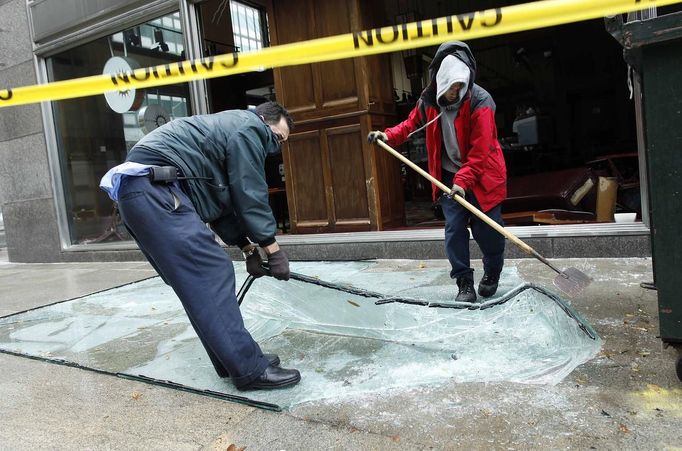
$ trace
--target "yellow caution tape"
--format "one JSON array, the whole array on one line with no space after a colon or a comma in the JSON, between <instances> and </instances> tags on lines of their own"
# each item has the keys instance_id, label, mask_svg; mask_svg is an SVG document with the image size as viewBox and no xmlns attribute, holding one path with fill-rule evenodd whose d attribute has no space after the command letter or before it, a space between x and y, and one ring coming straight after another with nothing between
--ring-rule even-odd
<instances>
[{"instance_id":1,"label":"yellow caution tape","mask_svg":"<svg viewBox=\"0 0 682 451\"><path fill-rule=\"evenodd\" d=\"M380 28L266 48L258 51L223 55L134 70L114 75L97 75L39 85L0 90L0 107L97 95L110 91L125 91L132 88L138 89L230 75L272 68L304 64L397 51L406 49L436 45L449 40L468 40L558 25L609 16L656 6L663 6L682 2L682 0L544 0L518 5L484 10Z\"/></svg>"}]
</instances>

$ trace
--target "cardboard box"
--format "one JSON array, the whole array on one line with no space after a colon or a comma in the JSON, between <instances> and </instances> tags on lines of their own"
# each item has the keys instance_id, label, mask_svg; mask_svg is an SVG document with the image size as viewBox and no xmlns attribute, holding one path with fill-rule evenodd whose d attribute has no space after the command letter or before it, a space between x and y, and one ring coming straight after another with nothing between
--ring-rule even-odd
<instances>
[{"instance_id":1,"label":"cardboard box","mask_svg":"<svg viewBox=\"0 0 682 451\"><path fill-rule=\"evenodd\" d=\"M596 220L599 222L614 222L614 215L616 207L616 202L618 187L618 183L616 177L599 177L597 189L596 216Z\"/></svg>"}]
</instances>

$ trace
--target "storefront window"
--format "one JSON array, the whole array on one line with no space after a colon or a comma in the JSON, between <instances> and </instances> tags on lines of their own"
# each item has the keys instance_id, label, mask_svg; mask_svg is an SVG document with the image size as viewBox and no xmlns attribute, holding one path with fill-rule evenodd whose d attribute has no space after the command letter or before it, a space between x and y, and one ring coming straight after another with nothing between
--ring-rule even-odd
<instances>
[{"instance_id":1,"label":"storefront window","mask_svg":"<svg viewBox=\"0 0 682 451\"><path fill-rule=\"evenodd\" d=\"M469 42L477 64L475 82L489 92L494 100L497 135L506 164L507 180L507 197L501 204L505 226L532 226L632 222L642 220L635 108L629 88L628 71L620 46L604 29L603 20L593 20L516 34L512 43L492 37ZM430 80L429 66L437 50L435 46L391 54L397 122L407 119ZM444 227L444 219L440 204L433 201L431 184L409 167L403 167L406 218L405 226L415 229ZM415 134L399 148L404 155L423 169L428 169L425 133ZM429 17L425 11L417 11L417 15Z\"/></svg>"},{"instance_id":2,"label":"storefront window","mask_svg":"<svg viewBox=\"0 0 682 451\"><path fill-rule=\"evenodd\" d=\"M55 132L58 146L71 244L86 244L130 239L121 224L114 203L98 187L99 181L108 169L124 161L129 150L145 134L168 121L191 114L188 85L184 83L139 90L134 90L53 102ZM173 13L63 52L47 59L49 82L100 74L172 63L185 60L183 33L179 13Z\"/></svg>"}]
</instances>

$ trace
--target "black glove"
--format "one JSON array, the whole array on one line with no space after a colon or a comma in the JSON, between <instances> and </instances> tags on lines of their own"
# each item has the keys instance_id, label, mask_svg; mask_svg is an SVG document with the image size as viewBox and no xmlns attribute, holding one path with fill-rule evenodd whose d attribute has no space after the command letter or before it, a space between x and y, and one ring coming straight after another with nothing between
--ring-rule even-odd
<instances>
[{"instance_id":1,"label":"black glove","mask_svg":"<svg viewBox=\"0 0 682 451\"><path fill-rule=\"evenodd\" d=\"M244 248L243 251L245 257L246 267L247 272L253 277L258 278L266 275L266 271L263 267L263 262L256 246L251 245Z\"/></svg>"},{"instance_id":2,"label":"black glove","mask_svg":"<svg viewBox=\"0 0 682 451\"><path fill-rule=\"evenodd\" d=\"M385 143L388 139L387 135L383 132L379 131L373 131L368 134L367 139L370 144L374 143L378 140L384 141Z\"/></svg>"},{"instance_id":3,"label":"black glove","mask_svg":"<svg viewBox=\"0 0 682 451\"><path fill-rule=\"evenodd\" d=\"M271 275L279 280L288 280L290 275L289 263L288 259L281 249L273 253L268 256L268 263Z\"/></svg>"}]
</instances>

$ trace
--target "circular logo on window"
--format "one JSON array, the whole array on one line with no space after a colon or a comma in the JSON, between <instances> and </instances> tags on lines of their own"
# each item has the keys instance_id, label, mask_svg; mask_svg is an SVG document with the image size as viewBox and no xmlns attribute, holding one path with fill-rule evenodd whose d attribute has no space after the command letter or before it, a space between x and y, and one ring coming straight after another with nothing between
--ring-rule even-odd
<instances>
[{"instance_id":1,"label":"circular logo on window","mask_svg":"<svg viewBox=\"0 0 682 451\"><path fill-rule=\"evenodd\" d=\"M130 88L125 90L111 91L104 93L105 98L107 103L112 110L118 113L123 113L132 110L137 110L141 104L144 96L134 88ZM103 74L108 75L117 76L131 71L140 67L133 59L114 56L109 59L105 64L103 70Z\"/></svg>"},{"instance_id":2,"label":"circular logo on window","mask_svg":"<svg viewBox=\"0 0 682 451\"><path fill-rule=\"evenodd\" d=\"M162 106L155 104L151 104L141 108L138 112L138 123L144 134L146 134L155 129L163 125L171 120L170 116Z\"/></svg>"}]
</instances>

